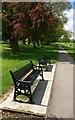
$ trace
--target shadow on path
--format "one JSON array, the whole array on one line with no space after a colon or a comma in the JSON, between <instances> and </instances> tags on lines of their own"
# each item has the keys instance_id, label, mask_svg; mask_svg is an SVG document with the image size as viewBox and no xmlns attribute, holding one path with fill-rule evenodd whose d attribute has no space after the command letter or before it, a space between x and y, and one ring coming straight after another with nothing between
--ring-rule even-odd
<instances>
[{"instance_id":1,"label":"shadow on path","mask_svg":"<svg viewBox=\"0 0 75 120\"><path fill-rule=\"evenodd\" d=\"M59 47L59 54L58 61L61 62L67 62L71 64L75 64L75 62L71 56L64 50L65 49L61 47L60 49Z\"/></svg>"},{"instance_id":2,"label":"shadow on path","mask_svg":"<svg viewBox=\"0 0 75 120\"><path fill-rule=\"evenodd\" d=\"M42 81L40 81L37 87L36 88L36 89L33 96L33 100L35 104L40 105L41 105L42 100L47 86L48 81L46 80Z\"/></svg>"}]
</instances>

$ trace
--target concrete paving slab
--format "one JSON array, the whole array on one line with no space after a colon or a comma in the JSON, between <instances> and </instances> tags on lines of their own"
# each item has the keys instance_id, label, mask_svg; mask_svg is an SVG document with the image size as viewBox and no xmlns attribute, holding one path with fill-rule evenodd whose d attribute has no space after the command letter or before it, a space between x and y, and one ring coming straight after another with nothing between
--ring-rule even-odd
<instances>
[{"instance_id":1,"label":"concrete paving slab","mask_svg":"<svg viewBox=\"0 0 75 120\"><path fill-rule=\"evenodd\" d=\"M44 79L47 80L53 80L54 75L56 67L56 64L50 64L52 65L48 65L48 71L43 72ZM37 79L41 79L41 78L40 74Z\"/></svg>"},{"instance_id":2,"label":"concrete paving slab","mask_svg":"<svg viewBox=\"0 0 75 120\"><path fill-rule=\"evenodd\" d=\"M14 111L18 112L25 113L33 114L41 116L45 116L47 107L38 105L30 104L25 103L13 102L7 103L6 101L6 104L4 104L0 105L0 110L2 108L4 110Z\"/></svg>"},{"instance_id":3,"label":"concrete paving slab","mask_svg":"<svg viewBox=\"0 0 75 120\"><path fill-rule=\"evenodd\" d=\"M55 73L49 72L43 72L44 81L45 80L51 80L52 82L54 74ZM41 79L41 78L40 74L37 79Z\"/></svg>"},{"instance_id":4,"label":"concrete paving slab","mask_svg":"<svg viewBox=\"0 0 75 120\"><path fill-rule=\"evenodd\" d=\"M36 88L35 87L35 91L33 95L33 100L35 104L21 103L13 101L14 90L11 94L10 94L8 98L2 103L1 102L0 109L1 109L13 111L26 113L33 114L41 116L45 116L46 115L46 111L48 106L48 102L50 97L52 85L53 83L54 75L55 71L54 71L56 67L55 66L57 65L52 65L54 66L53 70L54 68L53 72L44 72L44 78L43 82L41 79L39 82Z\"/></svg>"},{"instance_id":5,"label":"concrete paving slab","mask_svg":"<svg viewBox=\"0 0 75 120\"><path fill-rule=\"evenodd\" d=\"M50 72L44 72L43 75L45 80L48 80L53 81L54 73Z\"/></svg>"}]
</instances>

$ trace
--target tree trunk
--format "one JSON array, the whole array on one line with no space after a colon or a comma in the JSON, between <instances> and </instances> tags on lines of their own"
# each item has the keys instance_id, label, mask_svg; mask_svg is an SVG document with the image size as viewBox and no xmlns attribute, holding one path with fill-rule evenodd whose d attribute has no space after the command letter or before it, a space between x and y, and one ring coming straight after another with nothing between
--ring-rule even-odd
<instances>
[{"instance_id":1,"label":"tree trunk","mask_svg":"<svg viewBox=\"0 0 75 120\"><path fill-rule=\"evenodd\" d=\"M11 43L12 42L11 46L12 44L11 48L12 46L12 51L14 55L18 50L18 40L16 39L12 39Z\"/></svg>"},{"instance_id":2,"label":"tree trunk","mask_svg":"<svg viewBox=\"0 0 75 120\"><path fill-rule=\"evenodd\" d=\"M23 42L23 44L26 45L26 42L24 37Z\"/></svg>"},{"instance_id":3,"label":"tree trunk","mask_svg":"<svg viewBox=\"0 0 75 120\"><path fill-rule=\"evenodd\" d=\"M28 43L30 46L30 36L28 39Z\"/></svg>"},{"instance_id":4,"label":"tree trunk","mask_svg":"<svg viewBox=\"0 0 75 120\"><path fill-rule=\"evenodd\" d=\"M33 34L31 37L33 45L34 45L34 48L38 48L36 47L35 38Z\"/></svg>"},{"instance_id":5,"label":"tree trunk","mask_svg":"<svg viewBox=\"0 0 75 120\"><path fill-rule=\"evenodd\" d=\"M34 49L35 48L37 48L36 45L35 41L33 40Z\"/></svg>"},{"instance_id":6,"label":"tree trunk","mask_svg":"<svg viewBox=\"0 0 75 120\"><path fill-rule=\"evenodd\" d=\"M37 40L37 46L40 46L40 42L41 41Z\"/></svg>"},{"instance_id":7,"label":"tree trunk","mask_svg":"<svg viewBox=\"0 0 75 120\"><path fill-rule=\"evenodd\" d=\"M24 34L23 43L25 46L26 44L26 36Z\"/></svg>"},{"instance_id":8,"label":"tree trunk","mask_svg":"<svg viewBox=\"0 0 75 120\"><path fill-rule=\"evenodd\" d=\"M10 38L9 40L10 48L12 48L12 39Z\"/></svg>"}]
</instances>

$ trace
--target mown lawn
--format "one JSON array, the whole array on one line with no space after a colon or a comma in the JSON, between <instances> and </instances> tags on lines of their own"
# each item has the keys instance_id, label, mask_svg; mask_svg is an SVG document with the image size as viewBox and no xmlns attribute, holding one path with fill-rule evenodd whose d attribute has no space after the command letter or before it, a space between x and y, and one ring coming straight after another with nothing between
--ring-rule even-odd
<instances>
[{"instance_id":1,"label":"mown lawn","mask_svg":"<svg viewBox=\"0 0 75 120\"><path fill-rule=\"evenodd\" d=\"M32 60L34 64L38 64L38 58L37 60L38 56L39 56L43 54L49 57L50 57L51 61L50 59L51 63L53 63L57 62L58 56L58 48L56 44L52 44L49 46L45 46L43 47L33 48L32 44L31 46L27 45L22 45L20 42L19 47L19 51L15 54L13 55L11 50L9 46L9 44L0 44L0 48L2 45L2 94L6 93L9 89L12 84L13 86L13 82L12 80L9 72L10 70L14 71L28 63L30 59Z\"/></svg>"},{"instance_id":2,"label":"mown lawn","mask_svg":"<svg viewBox=\"0 0 75 120\"><path fill-rule=\"evenodd\" d=\"M65 43L60 43L64 48L71 56L71 58L72 56L75 61L75 43L69 42Z\"/></svg>"}]
</instances>

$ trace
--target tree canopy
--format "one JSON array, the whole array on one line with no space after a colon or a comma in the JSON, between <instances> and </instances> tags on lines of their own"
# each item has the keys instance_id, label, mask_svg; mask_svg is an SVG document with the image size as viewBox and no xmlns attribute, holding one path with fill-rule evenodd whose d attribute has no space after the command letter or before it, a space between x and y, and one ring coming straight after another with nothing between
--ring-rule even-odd
<instances>
[{"instance_id":1,"label":"tree canopy","mask_svg":"<svg viewBox=\"0 0 75 120\"><path fill-rule=\"evenodd\" d=\"M42 39L45 38L41 36L47 36L48 33L50 37L50 39L52 39L54 34L55 34L55 38L53 39L59 38L63 33L63 27L67 20L63 13L64 10L69 10L71 7L70 3L64 2L31 2L6 2L2 3L2 35L4 40L9 39L11 46L14 53L17 49L18 47L18 40L21 36L25 41L25 38L30 38L30 41L32 41L35 48L37 43L38 46L40 40L40 44L44 43L42 41Z\"/></svg>"}]
</instances>

